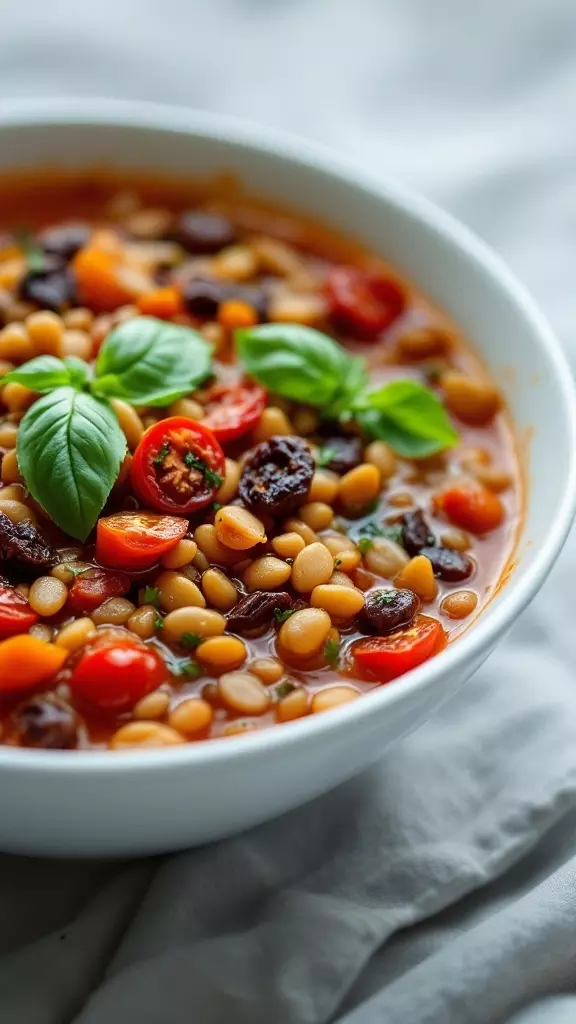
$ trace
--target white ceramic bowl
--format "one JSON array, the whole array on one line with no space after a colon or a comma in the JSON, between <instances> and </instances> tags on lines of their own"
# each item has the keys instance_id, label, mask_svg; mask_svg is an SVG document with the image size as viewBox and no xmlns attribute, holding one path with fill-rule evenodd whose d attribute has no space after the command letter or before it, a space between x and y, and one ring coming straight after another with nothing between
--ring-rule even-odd
<instances>
[{"instance_id":1,"label":"white ceramic bowl","mask_svg":"<svg viewBox=\"0 0 576 1024\"><path fill-rule=\"evenodd\" d=\"M448 215L397 185L373 178L329 153L268 130L209 115L156 106L81 100L77 101L30 101L0 104L0 170L54 162L69 167L96 164L195 175L227 168L235 170L252 190L275 197L350 232L390 259L452 316L481 353L497 381L511 382L506 392L519 434L529 429L527 506L515 571L472 628L444 652L395 683L334 711L245 736L163 750L119 754L33 751L0 747L0 850L37 854L82 855L145 853L172 850L222 837L274 816L330 789L371 763L468 678L477 669L538 590L559 553L573 518L576 489L575 399L568 367L550 329L521 285L489 249Z\"/></svg>"}]
</instances>

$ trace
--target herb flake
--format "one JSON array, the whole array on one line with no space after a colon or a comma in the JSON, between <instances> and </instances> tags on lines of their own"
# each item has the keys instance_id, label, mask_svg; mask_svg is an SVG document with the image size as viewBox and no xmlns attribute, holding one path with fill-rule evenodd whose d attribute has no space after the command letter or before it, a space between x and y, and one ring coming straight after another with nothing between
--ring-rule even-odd
<instances>
[{"instance_id":1,"label":"herb flake","mask_svg":"<svg viewBox=\"0 0 576 1024\"><path fill-rule=\"evenodd\" d=\"M162 465L165 459L169 454L171 450L171 446L169 441L165 441L154 458L152 462L156 465Z\"/></svg>"},{"instance_id":2,"label":"herb flake","mask_svg":"<svg viewBox=\"0 0 576 1024\"><path fill-rule=\"evenodd\" d=\"M295 689L295 685L291 682L286 680L277 685L275 692L278 700L281 700L289 694Z\"/></svg>"},{"instance_id":3,"label":"herb flake","mask_svg":"<svg viewBox=\"0 0 576 1024\"><path fill-rule=\"evenodd\" d=\"M336 668L338 664L340 652L340 642L330 637L326 642L324 649L324 655L327 662L332 668Z\"/></svg>"},{"instance_id":4,"label":"herb flake","mask_svg":"<svg viewBox=\"0 0 576 1024\"><path fill-rule=\"evenodd\" d=\"M180 642L181 646L187 649L194 649L203 642L205 638L197 634L189 632L184 632L181 637Z\"/></svg>"},{"instance_id":5,"label":"herb flake","mask_svg":"<svg viewBox=\"0 0 576 1024\"><path fill-rule=\"evenodd\" d=\"M187 451L184 457L184 462L187 467L198 470L204 477L209 485L215 487L220 487L223 482L222 476L210 468L205 461L194 455L191 451Z\"/></svg>"},{"instance_id":6,"label":"herb flake","mask_svg":"<svg viewBox=\"0 0 576 1024\"><path fill-rule=\"evenodd\" d=\"M159 607L160 589L157 587L146 586L144 590L144 604L148 604L152 605L157 608Z\"/></svg>"},{"instance_id":7,"label":"herb flake","mask_svg":"<svg viewBox=\"0 0 576 1024\"><path fill-rule=\"evenodd\" d=\"M277 623L281 624L287 620L294 613L294 609L283 610L279 608L274 608L274 617Z\"/></svg>"}]
</instances>

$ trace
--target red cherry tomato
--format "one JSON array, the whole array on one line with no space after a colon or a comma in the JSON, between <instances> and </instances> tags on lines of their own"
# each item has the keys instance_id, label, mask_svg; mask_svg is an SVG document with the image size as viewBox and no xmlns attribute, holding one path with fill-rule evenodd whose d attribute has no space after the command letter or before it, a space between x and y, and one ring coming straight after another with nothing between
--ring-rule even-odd
<instances>
[{"instance_id":1,"label":"red cherry tomato","mask_svg":"<svg viewBox=\"0 0 576 1024\"><path fill-rule=\"evenodd\" d=\"M438 652L445 646L446 640L442 625L438 620L424 615L419 615L412 626L384 637L376 636L363 639L354 645L353 651L354 657L359 667L367 671L382 681L389 681L416 667Z\"/></svg>"},{"instance_id":2,"label":"red cherry tomato","mask_svg":"<svg viewBox=\"0 0 576 1024\"><path fill-rule=\"evenodd\" d=\"M340 266L333 269L326 282L326 289L331 308L331 317L338 328L360 339L373 340L399 317L405 306L405 295L400 285L391 278L367 272L359 268Z\"/></svg>"},{"instance_id":3,"label":"red cherry tomato","mask_svg":"<svg viewBox=\"0 0 576 1024\"><path fill-rule=\"evenodd\" d=\"M38 616L31 608L27 600L20 592L9 586L2 585L0 589L0 637L6 637L27 632L31 626L37 622Z\"/></svg>"},{"instance_id":4,"label":"red cherry tomato","mask_svg":"<svg viewBox=\"0 0 576 1024\"><path fill-rule=\"evenodd\" d=\"M104 711L119 712L128 710L143 697L159 687L169 676L168 669L159 654L151 647L134 640L104 633L95 643L85 648L70 677L69 684L73 693Z\"/></svg>"},{"instance_id":5,"label":"red cherry tomato","mask_svg":"<svg viewBox=\"0 0 576 1024\"><path fill-rule=\"evenodd\" d=\"M128 511L101 518L97 525L96 557L99 563L131 572L136 572L153 566L166 554L175 547L179 540L184 537L188 530L188 521L184 519L147 512Z\"/></svg>"},{"instance_id":6,"label":"red cherry tomato","mask_svg":"<svg viewBox=\"0 0 576 1024\"><path fill-rule=\"evenodd\" d=\"M104 601L112 597L123 596L129 592L131 585L129 577L122 572L94 568L86 571L86 573L78 576L69 591L67 606L76 614L83 615L89 614L93 611Z\"/></svg>"},{"instance_id":7,"label":"red cherry tomato","mask_svg":"<svg viewBox=\"0 0 576 1024\"><path fill-rule=\"evenodd\" d=\"M173 417L161 421L149 428L144 434L134 454L131 469L132 484L140 499L154 509L164 512L186 515L204 507L211 502L223 479L225 463L223 452L212 431L195 421L184 417Z\"/></svg>"},{"instance_id":8,"label":"red cherry tomato","mask_svg":"<svg viewBox=\"0 0 576 1024\"><path fill-rule=\"evenodd\" d=\"M450 520L458 526L475 534L481 534L489 532L500 526L504 518L504 507L497 495L485 488L472 486L468 487L454 487L442 494L438 503Z\"/></svg>"},{"instance_id":9,"label":"red cherry tomato","mask_svg":"<svg viewBox=\"0 0 576 1024\"><path fill-rule=\"evenodd\" d=\"M222 384L214 386L208 393L208 399L204 406L206 414L202 422L203 426L208 427L220 443L232 440L244 434L256 425L266 405L267 397L266 391L256 384L245 382L232 385Z\"/></svg>"}]
</instances>

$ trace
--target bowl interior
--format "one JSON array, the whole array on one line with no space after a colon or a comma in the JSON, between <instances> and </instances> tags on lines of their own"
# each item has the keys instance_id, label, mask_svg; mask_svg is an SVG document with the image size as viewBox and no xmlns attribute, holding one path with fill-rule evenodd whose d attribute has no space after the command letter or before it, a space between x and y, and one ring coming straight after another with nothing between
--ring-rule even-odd
<instances>
[{"instance_id":1,"label":"bowl interior","mask_svg":"<svg viewBox=\"0 0 576 1024\"><path fill-rule=\"evenodd\" d=\"M0 117L0 171L53 164L71 168L98 164L192 177L230 169L239 175L248 189L298 208L362 240L398 267L456 320L506 393L524 455L527 485L526 515L518 542L513 586L533 571L542 579L567 531L573 507L575 434L572 390L567 367L545 322L526 293L496 256L463 228L429 204L392 185L382 185L302 144L278 139L272 133L211 118L153 108L112 109L97 105L76 116L68 110L36 114L31 107L24 113ZM492 616L508 588L503 588L481 617Z\"/></svg>"}]
</instances>

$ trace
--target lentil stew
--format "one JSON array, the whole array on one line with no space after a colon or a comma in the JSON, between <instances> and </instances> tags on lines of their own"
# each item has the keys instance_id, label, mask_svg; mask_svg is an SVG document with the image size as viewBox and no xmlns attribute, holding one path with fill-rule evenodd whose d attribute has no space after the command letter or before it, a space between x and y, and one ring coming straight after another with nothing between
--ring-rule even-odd
<instances>
[{"instance_id":1,"label":"lentil stew","mask_svg":"<svg viewBox=\"0 0 576 1024\"><path fill-rule=\"evenodd\" d=\"M474 620L499 585L513 550L523 494L513 438L501 394L453 323L383 260L322 226L249 197L230 179L189 185L88 173L4 180L0 197L0 743L58 749L160 747L228 736L325 711L394 680L436 654Z\"/></svg>"}]
</instances>

